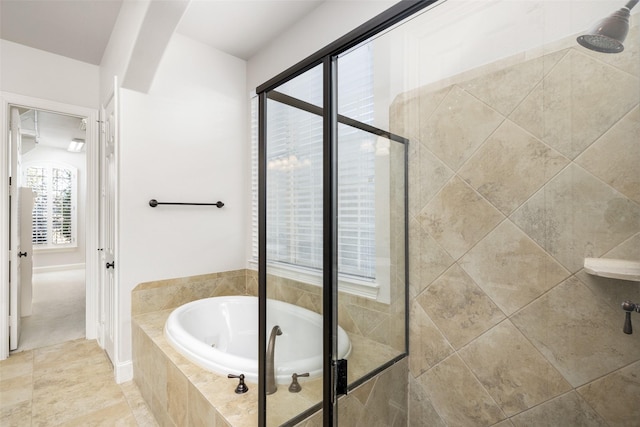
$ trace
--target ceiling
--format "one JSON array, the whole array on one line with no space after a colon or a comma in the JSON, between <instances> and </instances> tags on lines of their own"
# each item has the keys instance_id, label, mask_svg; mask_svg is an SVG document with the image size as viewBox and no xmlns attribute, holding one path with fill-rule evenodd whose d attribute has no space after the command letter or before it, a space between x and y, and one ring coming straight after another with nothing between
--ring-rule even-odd
<instances>
[{"instance_id":1,"label":"ceiling","mask_svg":"<svg viewBox=\"0 0 640 427\"><path fill-rule=\"evenodd\" d=\"M0 0L0 38L92 64L99 65L119 12L122 0L34 0L30 1L20 0Z\"/></svg>"},{"instance_id":2,"label":"ceiling","mask_svg":"<svg viewBox=\"0 0 640 427\"><path fill-rule=\"evenodd\" d=\"M192 0L176 31L195 40L200 41L239 58L247 60L283 32L321 4L325 0L262 0L242 1L234 0L228 1Z\"/></svg>"},{"instance_id":3,"label":"ceiling","mask_svg":"<svg viewBox=\"0 0 640 427\"><path fill-rule=\"evenodd\" d=\"M100 65L123 2L133 0L0 0L0 38L34 48L95 65ZM325 0L191 0L189 6L177 28L177 32L237 57L247 60L285 30L321 4ZM80 129L80 118L39 111L36 127L34 110L23 113L23 127L29 133L22 136L25 146L34 146L35 139L31 135L37 126L38 145L65 149L72 138L84 138L84 131Z\"/></svg>"},{"instance_id":4,"label":"ceiling","mask_svg":"<svg viewBox=\"0 0 640 427\"><path fill-rule=\"evenodd\" d=\"M23 110L21 113L21 127L23 150L23 154L37 147L46 147L66 150L69 144L72 139L86 139L86 133L82 118L78 117L44 111L28 110Z\"/></svg>"},{"instance_id":5,"label":"ceiling","mask_svg":"<svg viewBox=\"0 0 640 427\"><path fill-rule=\"evenodd\" d=\"M0 0L0 38L92 64L99 65L117 19L123 0ZM176 31L197 40L242 59L248 59L262 47L269 43L285 30L321 4L323 0L192 0Z\"/></svg>"}]
</instances>

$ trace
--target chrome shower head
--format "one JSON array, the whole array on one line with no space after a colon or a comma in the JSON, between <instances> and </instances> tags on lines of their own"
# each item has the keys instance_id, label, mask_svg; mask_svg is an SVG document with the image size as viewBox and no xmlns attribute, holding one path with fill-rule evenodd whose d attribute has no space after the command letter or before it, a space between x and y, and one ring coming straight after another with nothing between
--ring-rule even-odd
<instances>
[{"instance_id":1,"label":"chrome shower head","mask_svg":"<svg viewBox=\"0 0 640 427\"><path fill-rule=\"evenodd\" d=\"M629 28L629 24L630 10L637 4L639 0L630 0L625 6L604 19L600 21L585 34L578 37L577 42L584 47L596 51L606 53L618 53L624 50L623 42L627 35Z\"/></svg>"}]
</instances>

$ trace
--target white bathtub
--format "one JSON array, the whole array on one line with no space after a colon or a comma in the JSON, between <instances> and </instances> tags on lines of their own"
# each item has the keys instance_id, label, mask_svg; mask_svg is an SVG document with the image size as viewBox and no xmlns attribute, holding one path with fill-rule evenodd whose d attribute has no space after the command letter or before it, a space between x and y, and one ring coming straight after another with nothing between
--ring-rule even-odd
<instances>
[{"instance_id":1,"label":"white bathtub","mask_svg":"<svg viewBox=\"0 0 640 427\"><path fill-rule=\"evenodd\" d=\"M258 383L258 298L249 296L229 296L202 299L185 304L175 309L169 316L165 325L164 334L170 344L180 353L188 359L203 368L222 375L233 374L244 374L247 382ZM275 352L275 361L276 381L280 384L290 383L292 374L309 372L311 378L322 375L322 317L315 312L290 304L274 300L268 300L267 339L274 324L280 326L283 334L276 337ZM351 351L351 343L345 331L338 327L339 358L347 358Z\"/></svg>"}]
</instances>

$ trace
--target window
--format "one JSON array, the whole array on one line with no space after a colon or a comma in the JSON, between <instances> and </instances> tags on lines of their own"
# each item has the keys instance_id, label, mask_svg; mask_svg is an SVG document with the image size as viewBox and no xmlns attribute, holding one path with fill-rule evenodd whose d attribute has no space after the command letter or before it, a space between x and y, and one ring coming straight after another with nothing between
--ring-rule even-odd
<instances>
[{"instance_id":1,"label":"window","mask_svg":"<svg viewBox=\"0 0 640 427\"><path fill-rule=\"evenodd\" d=\"M321 272L322 266L322 213L322 117L270 99L268 107L267 210L268 225L267 250L270 267L279 266L278 271L282 275L283 269ZM376 278L376 192L375 184L376 166L376 137L346 125L340 125L338 129L339 153L338 188L338 268L340 282L357 283L356 288L368 287L372 291L354 292L375 298ZM372 123L374 118L373 85L373 51L371 47L363 47L340 59L339 113L366 124ZM322 106L322 76L320 65L279 87L276 91L316 106ZM258 189L257 176L257 97L252 102L252 130L253 258L258 259L257 200ZM300 275L288 275L292 279Z\"/></svg>"},{"instance_id":2,"label":"window","mask_svg":"<svg viewBox=\"0 0 640 427\"><path fill-rule=\"evenodd\" d=\"M77 171L74 167L53 163L33 163L25 166L25 185L33 190L35 198L33 212L33 232L32 239L34 247L42 249L72 247L76 247L76 229Z\"/></svg>"}]
</instances>

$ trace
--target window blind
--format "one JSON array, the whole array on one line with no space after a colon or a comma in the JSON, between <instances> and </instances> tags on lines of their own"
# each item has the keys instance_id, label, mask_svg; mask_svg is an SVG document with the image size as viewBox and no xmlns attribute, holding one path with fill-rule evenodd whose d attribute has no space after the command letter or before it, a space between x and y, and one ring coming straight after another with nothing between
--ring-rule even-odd
<instances>
[{"instance_id":1,"label":"window blind","mask_svg":"<svg viewBox=\"0 0 640 427\"><path fill-rule=\"evenodd\" d=\"M322 117L272 100L268 100L267 141L267 261L318 270L322 268L323 199L322 188L322 154L323 134ZM338 132L338 274L373 280L375 275L375 136L351 127L340 124ZM370 47L365 46L339 59L338 109L341 114L368 124L373 122L373 53ZM282 85L277 91L318 106L322 106L322 70L319 66ZM252 102L252 129L253 153L252 162L253 216L253 255L257 260L257 144L257 101Z\"/></svg>"},{"instance_id":2,"label":"window blind","mask_svg":"<svg viewBox=\"0 0 640 427\"><path fill-rule=\"evenodd\" d=\"M32 239L33 245L43 245L47 243L49 234L48 221L48 216L49 197L47 186L49 179L47 175L47 168L29 167L26 173L26 186L32 188L35 196L33 211L33 224Z\"/></svg>"},{"instance_id":3,"label":"window blind","mask_svg":"<svg viewBox=\"0 0 640 427\"><path fill-rule=\"evenodd\" d=\"M32 239L34 246L43 247L54 247L75 245L76 177L76 173L74 169L47 164L30 166L26 168L26 186L31 187L35 195L33 213L33 230Z\"/></svg>"}]
</instances>

